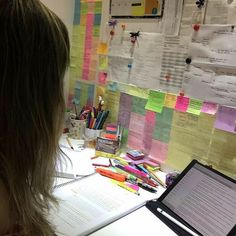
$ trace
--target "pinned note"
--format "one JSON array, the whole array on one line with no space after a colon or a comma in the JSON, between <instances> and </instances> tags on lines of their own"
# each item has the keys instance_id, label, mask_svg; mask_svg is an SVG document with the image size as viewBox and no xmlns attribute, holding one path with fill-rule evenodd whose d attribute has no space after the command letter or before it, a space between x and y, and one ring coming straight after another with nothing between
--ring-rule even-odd
<instances>
[{"instance_id":1,"label":"pinned note","mask_svg":"<svg viewBox=\"0 0 236 236\"><path fill-rule=\"evenodd\" d=\"M108 68L108 57L106 56L100 56L99 59L99 70L107 70Z\"/></svg>"},{"instance_id":2,"label":"pinned note","mask_svg":"<svg viewBox=\"0 0 236 236\"><path fill-rule=\"evenodd\" d=\"M194 99L190 99L189 108L188 106L187 112L192 114L199 115L200 115L201 111L201 109L203 102L199 100Z\"/></svg>"},{"instance_id":3,"label":"pinned note","mask_svg":"<svg viewBox=\"0 0 236 236\"><path fill-rule=\"evenodd\" d=\"M165 93L151 90L150 89L149 94L148 101L145 107L145 109L160 113L161 113L164 105L165 97L166 94Z\"/></svg>"},{"instance_id":4,"label":"pinned note","mask_svg":"<svg viewBox=\"0 0 236 236\"><path fill-rule=\"evenodd\" d=\"M215 115L215 114L217 110L217 105L216 103L208 102L204 102L202 106L201 112L204 113L206 113L211 115Z\"/></svg>"},{"instance_id":5,"label":"pinned note","mask_svg":"<svg viewBox=\"0 0 236 236\"><path fill-rule=\"evenodd\" d=\"M99 72L99 79L98 77L99 81L98 80L99 84L104 85L106 84L107 78L107 73L105 72Z\"/></svg>"},{"instance_id":6,"label":"pinned note","mask_svg":"<svg viewBox=\"0 0 236 236\"><path fill-rule=\"evenodd\" d=\"M177 96L173 94L169 93L167 93L165 97L165 99L164 106L170 108L175 108L176 100L177 100Z\"/></svg>"},{"instance_id":7,"label":"pinned note","mask_svg":"<svg viewBox=\"0 0 236 236\"><path fill-rule=\"evenodd\" d=\"M215 128L226 131L234 133L236 133L236 108L224 106L219 106L219 108L216 117Z\"/></svg>"},{"instance_id":8,"label":"pinned note","mask_svg":"<svg viewBox=\"0 0 236 236\"><path fill-rule=\"evenodd\" d=\"M190 99L187 97L182 96L178 96L177 99L175 107L175 110L183 112L186 112L188 108L189 102Z\"/></svg>"},{"instance_id":9,"label":"pinned note","mask_svg":"<svg viewBox=\"0 0 236 236\"><path fill-rule=\"evenodd\" d=\"M98 50L97 48L97 53L101 55L107 55L108 53L108 47L107 43L105 43L101 42L99 45Z\"/></svg>"}]
</instances>

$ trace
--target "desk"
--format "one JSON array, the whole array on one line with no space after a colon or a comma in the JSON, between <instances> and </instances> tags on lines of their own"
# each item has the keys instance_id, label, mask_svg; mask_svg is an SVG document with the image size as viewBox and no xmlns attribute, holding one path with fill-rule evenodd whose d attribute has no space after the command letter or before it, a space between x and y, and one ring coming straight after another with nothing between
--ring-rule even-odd
<instances>
[{"instance_id":1,"label":"desk","mask_svg":"<svg viewBox=\"0 0 236 236\"><path fill-rule=\"evenodd\" d=\"M113 209L111 213L103 211L106 217L106 224L115 220L115 214L121 214L123 210L128 210L128 208L137 205L151 199L157 198L164 192L164 188L160 186L158 188L158 192L154 194L141 189L140 190L140 196L128 192L115 185L110 185L110 180L97 174L92 176L87 178L83 178L77 183L67 185L61 189L57 189L57 196L63 200L65 204L68 201L69 204L73 203L69 209L71 210L71 214L67 212L60 211L60 217L67 217L67 224L62 227L63 222L60 220L55 220L56 225L69 236L75 236L84 227L84 231L88 231L90 229L90 233L92 228L96 229L96 224L101 225L102 221L99 223L99 218L91 219L91 224L94 225L90 227L90 223L84 226L80 222L78 218L78 222L68 225L68 220L72 219L72 215L75 219L78 213L78 217L84 219L82 216L88 217L86 213L90 213L94 209L89 207L93 205L93 202L98 202L108 195L114 199L118 200L123 198L123 203L119 205L114 215L112 215ZM147 229L152 229L155 236L157 232L155 229L161 229L160 232L167 232L166 235L176 235L154 215L145 207L142 207L137 210L125 216L97 231L92 233L91 235L130 235L134 233L137 235L142 235L147 232ZM76 157L79 159L86 156L86 150L80 152L80 157ZM107 187L103 189L103 183ZM65 208L68 210L68 206L63 206ZM127 208L122 210L123 206ZM78 212L79 208L82 212ZM89 228L85 229L88 225ZM107 192L108 188L110 192ZM121 197L125 195L125 198ZM164 175L159 177L164 177ZM106 196L101 196L103 194ZM111 192L115 193L110 194ZM74 227L70 226L74 225Z\"/></svg>"},{"instance_id":2,"label":"desk","mask_svg":"<svg viewBox=\"0 0 236 236\"><path fill-rule=\"evenodd\" d=\"M141 207L141 208L120 219L113 223L97 231L92 234L89 235L92 236L128 236L132 235L139 236L154 236L158 235L165 236L174 236L178 235L176 234L169 228L159 219L145 207Z\"/></svg>"}]
</instances>

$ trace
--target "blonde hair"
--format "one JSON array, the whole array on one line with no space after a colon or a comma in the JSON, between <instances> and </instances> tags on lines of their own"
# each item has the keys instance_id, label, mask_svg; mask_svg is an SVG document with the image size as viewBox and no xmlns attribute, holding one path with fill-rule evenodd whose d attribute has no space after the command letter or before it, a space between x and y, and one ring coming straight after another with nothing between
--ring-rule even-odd
<instances>
[{"instance_id":1,"label":"blonde hair","mask_svg":"<svg viewBox=\"0 0 236 236\"><path fill-rule=\"evenodd\" d=\"M69 62L69 41L66 27L58 17L38 0L0 0L0 125L0 176L10 196L11 216L23 227L25 235L31 235L44 236L53 235L54 231L47 219L48 210L51 203L57 203L52 193L53 177L55 173L56 158L58 151L58 142L62 126L63 115L65 107L63 92L63 77Z\"/></svg>"}]
</instances>

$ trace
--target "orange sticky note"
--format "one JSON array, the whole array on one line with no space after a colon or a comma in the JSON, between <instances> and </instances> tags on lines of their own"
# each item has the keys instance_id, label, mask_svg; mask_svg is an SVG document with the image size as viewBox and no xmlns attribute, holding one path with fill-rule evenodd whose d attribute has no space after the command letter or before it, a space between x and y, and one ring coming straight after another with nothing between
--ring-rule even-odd
<instances>
[{"instance_id":1,"label":"orange sticky note","mask_svg":"<svg viewBox=\"0 0 236 236\"><path fill-rule=\"evenodd\" d=\"M100 42L98 49L97 48L97 53L103 55L107 55L108 53L108 47L107 43Z\"/></svg>"}]
</instances>

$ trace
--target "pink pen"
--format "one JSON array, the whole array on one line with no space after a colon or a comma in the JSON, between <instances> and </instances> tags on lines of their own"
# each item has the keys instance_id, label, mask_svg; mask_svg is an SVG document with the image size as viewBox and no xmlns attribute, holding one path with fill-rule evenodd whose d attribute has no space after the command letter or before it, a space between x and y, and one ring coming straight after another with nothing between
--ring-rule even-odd
<instances>
[{"instance_id":1,"label":"pink pen","mask_svg":"<svg viewBox=\"0 0 236 236\"><path fill-rule=\"evenodd\" d=\"M140 190L139 189L139 186L128 182L125 182L126 185L136 191Z\"/></svg>"},{"instance_id":2,"label":"pink pen","mask_svg":"<svg viewBox=\"0 0 236 236\"><path fill-rule=\"evenodd\" d=\"M147 174L134 168L130 166L124 166L124 170L131 173L141 176L147 178L149 177Z\"/></svg>"}]
</instances>

